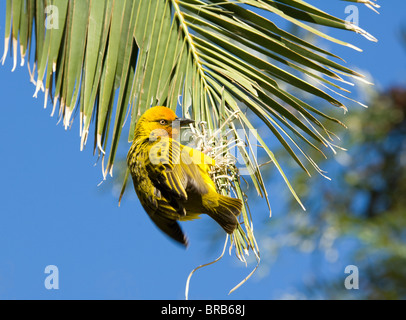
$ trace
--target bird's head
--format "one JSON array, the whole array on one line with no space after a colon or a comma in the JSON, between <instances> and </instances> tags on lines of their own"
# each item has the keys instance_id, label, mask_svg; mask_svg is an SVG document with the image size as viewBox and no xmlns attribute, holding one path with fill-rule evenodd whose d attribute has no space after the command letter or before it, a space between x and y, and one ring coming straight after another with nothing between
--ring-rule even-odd
<instances>
[{"instance_id":1,"label":"bird's head","mask_svg":"<svg viewBox=\"0 0 406 320\"><path fill-rule=\"evenodd\" d=\"M140 118L135 129L136 135L149 136L154 135L155 137L160 136L166 136L170 138L177 135L180 127L195 122L190 119L178 118L175 113L175 112L168 108L163 106L156 106L147 110Z\"/></svg>"}]
</instances>

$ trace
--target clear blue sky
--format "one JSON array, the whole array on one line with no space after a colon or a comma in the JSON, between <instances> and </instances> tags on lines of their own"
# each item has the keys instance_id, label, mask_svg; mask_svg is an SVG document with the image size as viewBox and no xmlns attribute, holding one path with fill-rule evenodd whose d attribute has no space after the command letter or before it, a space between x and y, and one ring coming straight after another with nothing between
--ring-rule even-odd
<instances>
[{"instance_id":1,"label":"clear blue sky","mask_svg":"<svg viewBox=\"0 0 406 320\"><path fill-rule=\"evenodd\" d=\"M79 127L76 121L70 131L65 131L55 118L50 118L50 108L43 110L43 93L36 99L32 98L35 87L30 84L26 67L19 67L11 74L12 60L10 56L4 66L0 67L0 91L2 110L0 121L0 162L1 174L0 195L0 299L183 299L186 279L192 269L215 258L221 251L222 241L213 248L208 229L218 227L207 219L182 224L190 239L190 247L186 250L170 241L152 224L140 205L131 188L127 189L127 196L119 208L117 204L117 192L113 192L111 181L97 187L102 178L100 162L95 166L96 159L92 154L91 141L85 151L79 152ZM310 257L287 251L278 257L265 277L256 275L234 293L227 297L228 291L248 274L255 265L251 264L246 268L233 257L226 255L218 264L199 270L192 278L189 297L193 299L277 299L286 291L294 292L295 287L303 281L303 275L311 266ZM406 1L379 1L382 6L380 16L360 5L360 25L379 39L379 43L371 43L361 37L339 32L340 37L364 49L363 54L331 44L331 49L346 60L350 67L356 66L370 72L379 86L385 87L406 82L406 52L399 42L399 29L402 22L406 25ZM44 285L46 265L56 265L59 270L59 290L47 290ZM344 9L347 4L337 0L311 2L345 19ZM3 52L5 1L0 3L0 52ZM271 199L276 217L283 218L284 213L277 208L277 189ZM331 269L342 270L349 261L340 261ZM266 210L258 206L254 214L266 216ZM281 181L271 183L273 187L286 188ZM262 222L262 216L256 218ZM262 261L267 265L271 261Z\"/></svg>"}]
</instances>

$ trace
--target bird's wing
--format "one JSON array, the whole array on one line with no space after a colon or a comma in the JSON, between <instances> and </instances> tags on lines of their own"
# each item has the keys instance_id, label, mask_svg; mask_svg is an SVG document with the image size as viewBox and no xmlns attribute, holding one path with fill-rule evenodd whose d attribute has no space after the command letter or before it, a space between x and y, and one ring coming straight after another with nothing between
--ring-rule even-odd
<instances>
[{"instance_id":1,"label":"bird's wing","mask_svg":"<svg viewBox=\"0 0 406 320\"><path fill-rule=\"evenodd\" d=\"M154 222L158 228L173 239L182 244L186 246L188 245L188 241L181 228L177 221L169 218L164 215L160 214L151 214L149 215L151 219Z\"/></svg>"},{"instance_id":2,"label":"bird's wing","mask_svg":"<svg viewBox=\"0 0 406 320\"><path fill-rule=\"evenodd\" d=\"M154 185L167 197L173 197L177 199L187 200L187 191L192 190L200 194L204 194L208 192L208 187L202 176L202 167L208 165L203 162L209 162L208 157L197 150L183 146L175 140L168 138L162 138L154 144L150 150L149 160L146 164L149 176Z\"/></svg>"}]
</instances>

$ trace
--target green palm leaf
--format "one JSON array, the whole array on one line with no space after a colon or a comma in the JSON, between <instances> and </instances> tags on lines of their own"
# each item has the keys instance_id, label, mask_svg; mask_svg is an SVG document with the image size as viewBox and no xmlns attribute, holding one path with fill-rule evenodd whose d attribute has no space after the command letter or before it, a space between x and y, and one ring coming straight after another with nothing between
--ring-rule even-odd
<instances>
[{"instance_id":1,"label":"green palm leaf","mask_svg":"<svg viewBox=\"0 0 406 320\"><path fill-rule=\"evenodd\" d=\"M271 143L254 129L262 122L302 169L310 174L309 165L322 174L317 165L305 152L303 146L309 146L322 153L322 146L333 148L330 129L322 124L322 119L341 124L340 120L302 100L302 93L311 94L345 111L345 106L330 88L345 94L349 92L345 87L351 79L359 79L363 76L345 66L337 56L280 28L272 21L272 17L278 16L307 31L332 42L359 50L353 45L332 37L318 29L317 25L357 32L371 40L376 40L364 30L300 0L245 0L235 1L213 0L85 0L78 1L58 0L7 0L6 8L4 61L12 41L14 66L17 62L17 49L20 48L21 64L27 62L37 91L45 90L45 108L48 96L52 97L53 113L58 109L59 118L67 129L78 114L80 123L81 149L86 146L90 131L94 129L94 150L103 158L103 175L112 174L118 146L125 143L120 138L123 132L131 143L137 118L150 106L165 105L175 110L179 107L184 115L204 123L205 130L210 133L218 131L222 126L232 132L235 146L243 156L243 163L258 194L266 199L270 210L267 192L256 155L251 152L258 145L277 169L295 198L300 201L272 151ZM239 258L244 261L244 252L250 248L259 256L252 228L248 205L246 201L242 223L246 230L239 228L232 237ZM223 173L231 176L225 191L246 200L238 172L227 166ZM365 4L373 10L379 7L375 2L364 0L346 0ZM206 134L206 139L216 146L221 145L222 140ZM255 136L255 143L244 141L251 131ZM44 23L53 19L57 19L58 29ZM205 134L193 127L196 137L201 137ZM286 87L294 88L295 94L287 91ZM316 87L314 81L323 84ZM220 149L223 155L229 151ZM92 118L95 126L91 130Z\"/></svg>"}]
</instances>

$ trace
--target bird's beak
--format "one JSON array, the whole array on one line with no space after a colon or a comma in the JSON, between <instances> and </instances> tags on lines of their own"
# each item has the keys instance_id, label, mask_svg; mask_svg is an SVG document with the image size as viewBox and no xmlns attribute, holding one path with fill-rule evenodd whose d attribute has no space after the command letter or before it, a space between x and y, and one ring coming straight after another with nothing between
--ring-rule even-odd
<instances>
[{"instance_id":1,"label":"bird's beak","mask_svg":"<svg viewBox=\"0 0 406 320\"><path fill-rule=\"evenodd\" d=\"M176 118L176 120L174 121L178 122L181 127L195 122L195 121L191 119L181 118Z\"/></svg>"}]
</instances>

